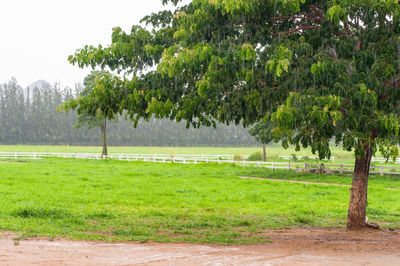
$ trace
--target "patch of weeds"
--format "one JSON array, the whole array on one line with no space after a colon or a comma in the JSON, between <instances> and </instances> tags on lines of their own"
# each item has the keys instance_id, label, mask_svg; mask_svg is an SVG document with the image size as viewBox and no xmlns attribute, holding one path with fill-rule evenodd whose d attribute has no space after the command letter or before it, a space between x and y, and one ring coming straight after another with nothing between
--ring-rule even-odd
<instances>
[{"instance_id":1,"label":"patch of weeds","mask_svg":"<svg viewBox=\"0 0 400 266\"><path fill-rule=\"evenodd\" d=\"M152 218L150 217L164 217L169 216L161 210L149 210L139 215L140 217L144 217L144 218L148 217Z\"/></svg>"},{"instance_id":2,"label":"patch of weeds","mask_svg":"<svg viewBox=\"0 0 400 266\"><path fill-rule=\"evenodd\" d=\"M6 162L19 163L29 163L31 162L27 160L23 160L18 159L14 160L11 160L13 161L9 160Z\"/></svg>"},{"instance_id":3,"label":"patch of weeds","mask_svg":"<svg viewBox=\"0 0 400 266\"><path fill-rule=\"evenodd\" d=\"M175 191L178 193L185 194L196 192L194 191L196 190L189 190L191 189L188 190L183 189Z\"/></svg>"},{"instance_id":4,"label":"patch of weeds","mask_svg":"<svg viewBox=\"0 0 400 266\"><path fill-rule=\"evenodd\" d=\"M15 217L30 218L39 218L44 219L49 218L58 219L71 218L73 215L68 211L61 209L52 209L42 208L28 207L24 207L26 208L22 208L18 209L11 213L11 215Z\"/></svg>"},{"instance_id":5,"label":"patch of weeds","mask_svg":"<svg viewBox=\"0 0 400 266\"><path fill-rule=\"evenodd\" d=\"M118 229L113 231L112 233L117 236L151 236L152 234L152 232L146 227L134 227L136 228L123 229L125 228Z\"/></svg>"},{"instance_id":6,"label":"patch of weeds","mask_svg":"<svg viewBox=\"0 0 400 266\"><path fill-rule=\"evenodd\" d=\"M13 242L15 246L17 246L21 243L19 242L25 238L23 237L15 237L14 239L13 237Z\"/></svg>"},{"instance_id":7,"label":"patch of weeds","mask_svg":"<svg viewBox=\"0 0 400 266\"><path fill-rule=\"evenodd\" d=\"M234 157L234 159L232 160L237 161L243 161L244 157L244 156L239 154L235 154Z\"/></svg>"},{"instance_id":8,"label":"patch of weeds","mask_svg":"<svg viewBox=\"0 0 400 266\"><path fill-rule=\"evenodd\" d=\"M308 225L313 223L314 219L311 217L307 215L298 215L294 217L294 221L297 223L302 224L306 224Z\"/></svg>"},{"instance_id":9,"label":"patch of weeds","mask_svg":"<svg viewBox=\"0 0 400 266\"><path fill-rule=\"evenodd\" d=\"M108 212L101 211L99 212L93 212L84 216L86 217L84 218L89 219L95 219L93 220L100 219L113 219L117 217L113 214Z\"/></svg>"},{"instance_id":10,"label":"patch of weeds","mask_svg":"<svg viewBox=\"0 0 400 266\"><path fill-rule=\"evenodd\" d=\"M252 154L251 154L247 160L248 161L262 161L263 159L263 153L261 152L256 152Z\"/></svg>"},{"instance_id":11,"label":"patch of weeds","mask_svg":"<svg viewBox=\"0 0 400 266\"><path fill-rule=\"evenodd\" d=\"M253 225L253 222L249 220L245 219L246 220L238 220L233 222L232 225L232 226L237 227L243 227L243 226L245 227Z\"/></svg>"},{"instance_id":12,"label":"patch of weeds","mask_svg":"<svg viewBox=\"0 0 400 266\"><path fill-rule=\"evenodd\" d=\"M317 191L313 192L313 195L316 196L322 196L333 195L334 193L330 191Z\"/></svg>"},{"instance_id":13,"label":"patch of weeds","mask_svg":"<svg viewBox=\"0 0 400 266\"><path fill-rule=\"evenodd\" d=\"M385 210L380 209L372 207L367 207L367 215L378 216L384 216L388 215L388 212Z\"/></svg>"}]
</instances>

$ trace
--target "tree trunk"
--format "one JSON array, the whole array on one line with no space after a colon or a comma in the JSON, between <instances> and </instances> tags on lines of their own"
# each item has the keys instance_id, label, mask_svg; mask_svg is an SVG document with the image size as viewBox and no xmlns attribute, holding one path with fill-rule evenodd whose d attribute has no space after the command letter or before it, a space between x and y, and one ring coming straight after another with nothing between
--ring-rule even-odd
<instances>
[{"instance_id":1,"label":"tree trunk","mask_svg":"<svg viewBox=\"0 0 400 266\"><path fill-rule=\"evenodd\" d=\"M102 154L102 156L107 156L108 154L107 150L107 146L106 129L106 120L105 118L104 123L101 124L101 128L102 142L103 149Z\"/></svg>"},{"instance_id":2,"label":"tree trunk","mask_svg":"<svg viewBox=\"0 0 400 266\"><path fill-rule=\"evenodd\" d=\"M350 230L358 230L364 228L366 225L366 214L367 200L368 182L368 178L372 153L372 144L364 144L364 158L356 158L352 184L351 190L350 201L348 210L347 221L347 228Z\"/></svg>"},{"instance_id":3,"label":"tree trunk","mask_svg":"<svg viewBox=\"0 0 400 266\"><path fill-rule=\"evenodd\" d=\"M263 149L263 161L266 162L266 145L264 144L262 145Z\"/></svg>"}]
</instances>

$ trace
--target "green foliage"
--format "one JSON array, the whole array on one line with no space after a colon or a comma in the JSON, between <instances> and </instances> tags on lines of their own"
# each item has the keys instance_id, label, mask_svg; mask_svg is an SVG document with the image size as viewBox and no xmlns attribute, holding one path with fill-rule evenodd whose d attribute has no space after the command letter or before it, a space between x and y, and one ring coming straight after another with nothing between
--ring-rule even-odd
<instances>
[{"instance_id":1,"label":"green foliage","mask_svg":"<svg viewBox=\"0 0 400 266\"><path fill-rule=\"evenodd\" d=\"M250 161L262 161L263 159L263 153L258 151L258 152L253 153L249 156L247 160Z\"/></svg>"},{"instance_id":2,"label":"green foliage","mask_svg":"<svg viewBox=\"0 0 400 266\"><path fill-rule=\"evenodd\" d=\"M271 59L267 61L266 70L268 72L270 72L275 75L279 78L285 70L286 73L287 72L289 71L289 65L291 64L291 60L293 56L293 52L288 48L281 45L280 45L276 51L271 57Z\"/></svg>"},{"instance_id":3,"label":"green foliage","mask_svg":"<svg viewBox=\"0 0 400 266\"><path fill-rule=\"evenodd\" d=\"M268 144L273 141L273 138L272 131L274 127L274 124L270 121L269 116L266 116L252 127L252 128L249 129L249 134L255 137L255 139L259 142L263 144Z\"/></svg>"},{"instance_id":4,"label":"green foliage","mask_svg":"<svg viewBox=\"0 0 400 266\"><path fill-rule=\"evenodd\" d=\"M104 71L93 71L88 75L86 76L83 83L84 87L81 92L78 99L73 99L69 102L64 103L60 108L64 108L68 112L70 107L72 109L77 109L78 116L77 121L76 127L86 126L90 129L95 127L99 127L105 123L105 118L99 108L93 113L89 113L89 107L85 108L78 103L84 102L86 97L91 97L91 93L95 93L96 79L100 78L102 75L106 75L108 73Z\"/></svg>"},{"instance_id":5,"label":"green foliage","mask_svg":"<svg viewBox=\"0 0 400 266\"><path fill-rule=\"evenodd\" d=\"M339 21L345 20L348 14L346 8L342 7L339 5L333 5L332 7L328 9L327 14L330 20L336 24L338 24L341 22Z\"/></svg>"},{"instance_id":6,"label":"green foliage","mask_svg":"<svg viewBox=\"0 0 400 266\"><path fill-rule=\"evenodd\" d=\"M142 22L154 25L155 29L150 31L135 25L129 34L116 29L113 34L112 43L106 47L85 47L70 58L71 63L86 66L109 68L123 74L134 74L133 79L119 79L114 77L109 85L117 92L122 88L129 88L122 97L113 102L113 110L127 111L132 118L155 116L186 122L188 127L211 126L216 122L254 124L270 113L273 121L271 132L276 139L281 139L284 146L294 145L296 149L308 147L322 159L331 157L329 142L333 139L347 151L353 151L357 158L366 156L366 150L379 151L386 157L395 157L398 153L396 146L399 142L399 128L400 72L399 65L400 5L394 0L348 1L260 0L243 1L229 0L195 0L188 4L177 6L173 12L162 12L145 17Z\"/></svg>"},{"instance_id":7,"label":"green foliage","mask_svg":"<svg viewBox=\"0 0 400 266\"><path fill-rule=\"evenodd\" d=\"M234 156L233 160L236 161L243 161L244 160L244 156L240 154L234 154Z\"/></svg>"}]
</instances>

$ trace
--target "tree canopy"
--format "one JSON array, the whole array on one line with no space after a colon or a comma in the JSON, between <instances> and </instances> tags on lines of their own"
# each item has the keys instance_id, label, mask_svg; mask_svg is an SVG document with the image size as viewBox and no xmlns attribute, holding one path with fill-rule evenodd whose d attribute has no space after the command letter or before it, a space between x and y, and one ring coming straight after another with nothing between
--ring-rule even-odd
<instances>
[{"instance_id":1,"label":"tree canopy","mask_svg":"<svg viewBox=\"0 0 400 266\"><path fill-rule=\"evenodd\" d=\"M134 120L154 114L161 117L187 121L188 126L213 125L215 121L250 125L270 114L274 125L273 133L276 138L282 138L283 146L309 147L322 158L331 156L329 142L333 139L345 149L355 152L356 163L348 217L348 228L359 228L365 225L366 197L370 158L378 149L385 157L398 156L399 131L400 69L400 8L398 0L333 0L329 1L285 0L194 0L186 5L179 5L179 1L162 1L176 4L175 12L165 11L147 16L141 22L151 26L151 31L143 26L133 26L130 33L123 32L120 28L113 29L111 45L104 47L85 46L68 59L81 67L87 66L109 68L125 77L106 80L113 83L112 87L118 94L123 90L122 96L113 108L127 111Z\"/></svg>"}]
</instances>

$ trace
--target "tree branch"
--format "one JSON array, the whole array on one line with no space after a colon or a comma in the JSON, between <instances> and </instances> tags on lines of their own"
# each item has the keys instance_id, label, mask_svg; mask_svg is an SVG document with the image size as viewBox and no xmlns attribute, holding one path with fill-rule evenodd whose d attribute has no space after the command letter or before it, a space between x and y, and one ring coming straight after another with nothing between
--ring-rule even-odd
<instances>
[{"instance_id":1,"label":"tree branch","mask_svg":"<svg viewBox=\"0 0 400 266\"><path fill-rule=\"evenodd\" d=\"M304 26L291 30L283 32L273 33L273 35L279 35L290 34L298 32L302 30L313 29L321 28L320 26L312 25L307 25L309 26Z\"/></svg>"},{"instance_id":2,"label":"tree branch","mask_svg":"<svg viewBox=\"0 0 400 266\"><path fill-rule=\"evenodd\" d=\"M322 11L321 11L314 5L310 5L310 7L312 10L322 21L325 20L325 16Z\"/></svg>"},{"instance_id":3,"label":"tree branch","mask_svg":"<svg viewBox=\"0 0 400 266\"><path fill-rule=\"evenodd\" d=\"M386 88L390 86L393 87L399 87L400 85L400 76L396 76L398 77L395 77L384 83L384 87Z\"/></svg>"},{"instance_id":4,"label":"tree branch","mask_svg":"<svg viewBox=\"0 0 400 266\"><path fill-rule=\"evenodd\" d=\"M318 23L322 23L322 21L321 19L316 17L302 16L281 16L279 17L272 17L273 20L277 20L279 21L283 20L296 19L308 20L313 21Z\"/></svg>"}]
</instances>

